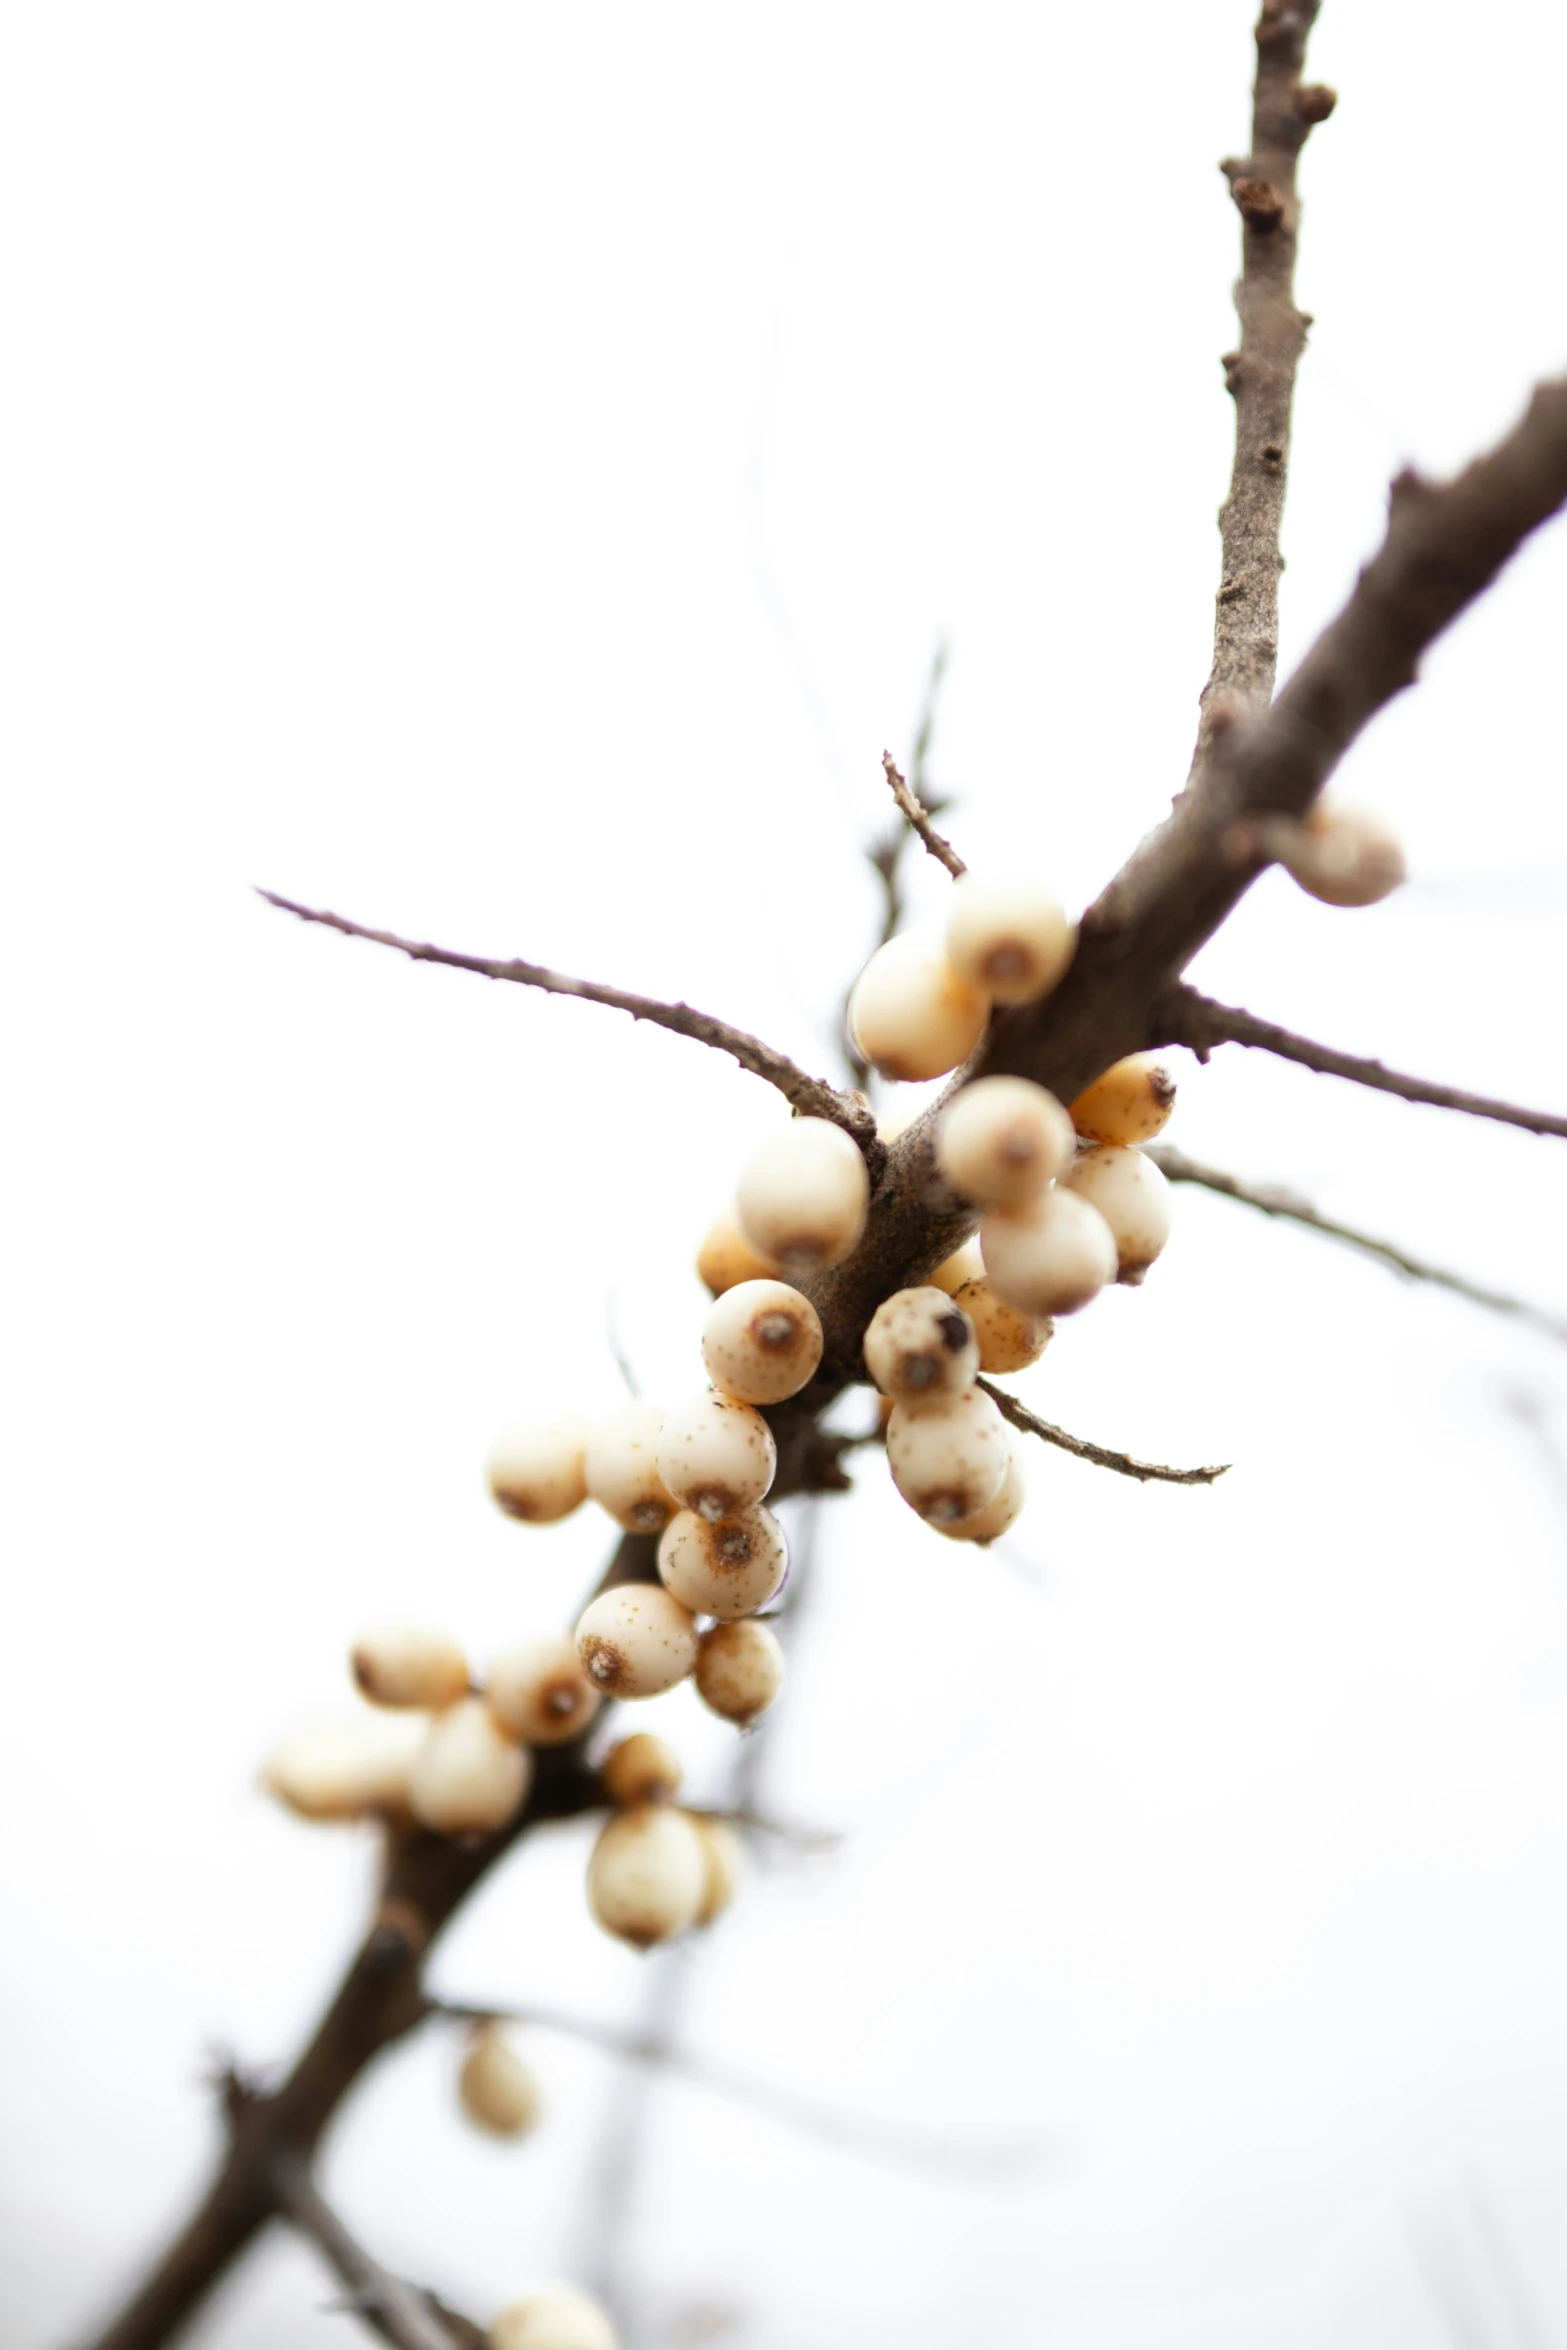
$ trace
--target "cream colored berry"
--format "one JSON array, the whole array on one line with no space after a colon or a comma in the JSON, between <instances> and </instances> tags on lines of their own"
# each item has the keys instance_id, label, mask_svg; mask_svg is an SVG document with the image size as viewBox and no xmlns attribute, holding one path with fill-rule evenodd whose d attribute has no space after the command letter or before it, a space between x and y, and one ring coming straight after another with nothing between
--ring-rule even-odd
<instances>
[{"instance_id":1,"label":"cream colored berry","mask_svg":"<svg viewBox=\"0 0 1567 2350\"><path fill-rule=\"evenodd\" d=\"M706 1874L704 1893L695 1922L699 1926L709 1925L732 1904L743 1875L743 1850L740 1839L726 1822L707 1815L689 1815L703 1845Z\"/></svg>"},{"instance_id":2,"label":"cream colored berry","mask_svg":"<svg viewBox=\"0 0 1567 2350\"><path fill-rule=\"evenodd\" d=\"M1136 1144L1152 1140L1163 1130L1174 1108L1177 1090L1173 1075L1156 1054L1135 1054L1118 1061L1070 1104L1070 1118L1077 1133L1103 1143Z\"/></svg>"},{"instance_id":3,"label":"cream colored berry","mask_svg":"<svg viewBox=\"0 0 1567 2350\"><path fill-rule=\"evenodd\" d=\"M996 1294L1023 1313L1049 1317L1078 1311L1117 1277L1117 1246L1103 1217L1083 1197L1058 1185L1022 1208L994 1211L984 1220L981 1237L988 1278Z\"/></svg>"},{"instance_id":4,"label":"cream colored berry","mask_svg":"<svg viewBox=\"0 0 1567 2350\"><path fill-rule=\"evenodd\" d=\"M1168 1240L1172 1222L1172 1188L1160 1169L1144 1152L1129 1146L1100 1145L1083 1152L1065 1183L1070 1192L1092 1204L1109 1226L1118 1254L1118 1280L1127 1285L1139 1285Z\"/></svg>"},{"instance_id":5,"label":"cream colored berry","mask_svg":"<svg viewBox=\"0 0 1567 2350\"><path fill-rule=\"evenodd\" d=\"M980 1371L990 1374L1008 1374L1023 1370L1040 1359L1053 1334L1053 1324L1047 1316L1025 1314L1005 1302L987 1279L968 1281L957 1293L953 1302L970 1318L978 1349Z\"/></svg>"},{"instance_id":6,"label":"cream colored berry","mask_svg":"<svg viewBox=\"0 0 1567 2350\"><path fill-rule=\"evenodd\" d=\"M782 1649L769 1627L753 1620L720 1621L701 1635L695 1678L698 1693L710 1710L741 1727L747 1727L773 1703L783 1682L784 1662Z\"/></svg>"},{"instance_id":7,"label":"cream colored berry","mask_svg":"<svg viewBox=\"0 0 1567 2350\"><path fill-rule=\"evenodd\" d=\"M452 1835L485 1833L505 1825L519 1809L531 1779L531 1760L527 1750L501 1732L483 1699L469 1696L431 1720L411 1770L410 1803L416 1819L437 1833Z\"/></svg>"},{"instance_id":8,"label":"cream colored berry","mask_svg":"<svg viewBox=\"0 0 1567 2350\"><path fill-rule=\"evenodd\" d=\"M788 1561L786 1543L775 1516L757 1504L714 1523L686 1510L673 1519L659 1543L658 1570L666 1589L692 1611L728 1621L752 1615L774 1595L783 1580Z\"/></svg>"},{"instance_id":9,"label":"cream colored berry","mask_svg":"<svg viewBox=\"0 0 1567 2350\"><path fill-rule=\"evenodd\" d=\"M1058 901L1034 883L984 877L970 873L956 880L946 931L946 952L954 970L998 1005L1028 1004L1048 994L1059 984L1074 957L1077 934Z\"/></svg>"},{"instance_id":10,"label":"cream colored berry","mask_svg":"<svg viewBox=\"0 0 1567 2350\"><path fill-rule=\"evenodd\" d=\"M964 1087L941 1113L936 1129L935 1158L942 1175L962 1196L984 1205L1013 1205L1035 1196L1072 1163L1075 1141L1071 1119L1053 1094L1023 1078L991 1076Z\"/></svg>"},{"instance_id":11,"label":"cream colored berry","mask_svg":"<svg viewBox=\"0 0 1567 2350\"><path fill-rule=\"evenodd\" d=\"M488 2350L618 2350L618 2338L606 2312L596 2300L572 2286L559 2284L543 2286L504 2309L488 2329Z\"/></svg>"},{"instance_id":12,"label":"cream colored berry","mask_svg":"<svg viewBox=\"0 0 1567 2350\"><path fill-rule=\"evenodd\" d=\"M357 1720L303 1729L284 1739L267 1759L261 1778L268 1792L299 1817L319 1821L345 1821L374 1816L408 1817L410 1769L425 1734L426 1723L414 1717L364 1714Z\"/></svg>"},{"instance_id":13,"label":"cream colored berry","mask_svg":"<svg viewBox=\"0 0 1567 2350\"><path fill-rule=\"evenodd\" d=\"M666 1741L650 1733L636 1733L616 1743L600 1766L600 1781L611 1801L620 1806L672 1800L678 1794L684 1773L680 1758Z\"/></svg>"},{"instance_id":14,"label":"cream colored berry","mask_svg":"<svg viewBox=\"0 0 1567 2350\"><path fill-rule=\"evenodd\" d=\"M705 1845L687 1814L666 1803L635 1805L614 1813L601 1830L589 1863L588 1892L592 1914L605 1931L645 1949L687 1930L699 1916L709 1881Z\"/></svg>"},{"instance_id":15,"label":"cream colored berry","mask_svg":"<svg viewBox=\"0 0 1567 2350\"><path fill-rule=\"evenodd\" d=\"M490 1663L484 1690L485 1701L495 1721L508 1737L530 1746L555 1746L574 1738L590 1723L600 1704L600 1694L585 1674L574 1640L563 1636L536 1636L502 1651Z\"/></svg>"},{"instance_id":16,"label":"cream colored berry","mask_svg":"<svg viewBox=\"0 0 1567 2350\"><path fill-rule=\"evenodd\" d=\"M972 1327L953 1299L934 1285L897 1291L880 1305L866 1330L863 1348L867 1367L879 1390L896 1401L929 1402L940 1396L958 1396L971 1386L980 1365Z\"/></svg>"},{"instance_id":17,"label":"cream colored berry","mask_svg":"<svg viewBox=\"0 0 1567 2350\"><path fill-rule=\"evenodd\" d=\"M588 1677L600 1691L619 1700L653 1697L690 1675L696 1661L697 1637L691 1612L659 1584L636 1583L615 1587L592 1600L577 1625L577 1651Z\"/></svg>"},{"instance_id":18,"label":"cream colored berry","mask_svg":"<svg viewBox=\"0 0 1567 2350\"><path fill-rule=\"evenodd\" d=\"M971 1239L935 1269L928 1277L928 1285L942 1289L949 1295L955 1295L966 1282L984 1277L984 1268L978 1240Z\"/></svg>"},{"instance_id":19,"label":"cream colored berry","mask_svg":"<svg viewBox=\"0 0 1567 2350\"><path fill-rule=\"evenodd\" d=\"M658 1404L637 1400L624 1406L592 1431L585 1449L584 1472L587 1495L628 1532L659 1533L678 1506L664 1486L658 1471L658 1449L665 1414Z\"/></svg>"},{"instance_id":20,"label":"cream colored berry","mask_svg":"<svg viewBox=\"0 0 1567 2350\"><path fill-rule=\"evenodd\" d=\"M469 1670L463 1651L445 1634L414 1626L384 1626L365 1634L351 1649L351 1671L362 1694L373 1704L391 1708L440 1709L468 1692Z\"/></svg>"},{"instance_id":21,"label":"cream colored berry","mask_svg":"<svg viewBox=\"0 0 1567 2350\"><path fill-rule=\"evenodd\" d=\"M1026 1496L1021 1468L1015 1446L999 1492L983 1509L966 1518L937 1526L936 1530L952 1539L986 1545L1006 1532L1021 1513Z\"/></svg>"},{"instance_id":22,"label":"cream colored berry","mask_svg":"<svg viewBox=\"0 0 1567 2350\"><path fill-rule=\"evenodd\" d=\"M498 2136L519 2137L533 2128L540 2113L540 2092L536 2077L498 2022L484 2022L474 2029L459 2072L459 2098L464 2114L478 2126Z\"/></svg>"},{"instance_id":23,"label":"cream colored berry","mask_svg":"<svg viewBox=\"0 0 1567 2350\"><path fill-rule=\"evenodd\" d=\"M778 1280L753 1280L737 1284L716 1301L708 1317L702 1339L703 1360L716 1389L756 1406L775 1403L797 1394L813 1377L823 1353L823 1333L816 1310L800 1292Z\"/></svg>"},{"instance_id":24,"label":"cream colored berry","mask_svg":"<svg viewBox=\"0 0 1567 2350\"><path fill-rule=\"evenodd\" d=\"M776 1468L776 1446L770 1427L753 1405L717 1392L706 1391L666 1411L658 1452L658 1469L665 1487L681 1506L715 1521L761 1500L770 1488Z\"/></svg>"},{"instance_id":25,"label":"cream colored berry","mask_svg":"<svg viewBox=\"0 0 1567 2350\"><path fill-rule=\"evenodd\" d=\"M1406 880L1406 867L1401 845L1390 829L1369 812L1330 802L1318 802L1298 826L1280 827L1277 836L1277 858L1304 891L1326 904L1341 907L1361 907L1381 901Z\"/></svg>"},{"instance_id":26,"label":"cream colored berry","mask_svg":"<svg viewBox=\"0 0 1567 2350\"><path fill-rule=\"evenodd\" d=\"M838 1263L852 1252L864 1228L870 1189L865 1162L853 1139L839 1126L818 1118L797 1118L753 1152L742 1171L737 1192L737 1209L744 1233L755 1248L772 1257L791 1280Z\"/></svg>"},{"instance_id":27,"label":"cream colored berry","mask_svg":"<svg viewBox=\"0 0 1567 2350\"><path fill-rule=\"evenodd\" d=\"M918 1515L939 1526L973 1516L996 1497L1006 1473L1011 1451L1005 1425L996 1404L983 1391L972 1387L966 1394L922 1406L896 1405L887 1432L887 1459L897 1489Z\"/></svg>"},{"instance_id":28,"label":"cream colored berry","mask_svg":"<svg viewBox=\"0 0 1567 2350\"><path fill-rule=\"evenodd\" d=\"M486 1464L491 1493L504 1512L527 1523L551 1523L568 1516L585 1498L584 1456L589 1430L580 1420L528 1418L511 1423L496 1440Z\"/></svg>"},{"instance_id":29,"label":"cream colored berry","mask_svg":"<svg viewBox=\"0 0 1567 2350\"><path fill-rule=\"evenodd\" d=\"M752 1246L741 1228L737 1212L732 1207L711 1226L699 1249L695 1267L699 1276L716 1298L742 1281L777 1277L778 1265Z\"/></svg>"},{"instance_id":30,"label":"cream colored berry","mask_svg":"<svg viewBox=\"0 0 1567 2350\"><path fill-rule=\"evenodd\" d=\"M955 971L938 942L912 934L894 938L878 949L860 975L848 1001L848 1027L858 1051L884 1078L919 1082L947 1074L968 1058L983 1034L989 1018L990 997Z\"/></svg>"}]
</instances>

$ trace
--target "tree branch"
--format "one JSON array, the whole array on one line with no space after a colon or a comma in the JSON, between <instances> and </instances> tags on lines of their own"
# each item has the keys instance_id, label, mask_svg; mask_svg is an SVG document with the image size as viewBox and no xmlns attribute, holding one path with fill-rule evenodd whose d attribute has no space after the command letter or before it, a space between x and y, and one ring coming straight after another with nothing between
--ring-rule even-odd
<instances>
[{"instance_id":1,"label":"tree branch","mask_svg":"<svg viewBox=\"0 0 1567 2350\"><path fill-rule=\"evenodd\" d=\"M897 806L909 827L921 841L928 853L940 863L954 879L961 877L968 869L946 839L935 831L930 819L930 813L907 783L889 752L884 752L882 760L883 770Z\"/></svg>"},{"instance_id":2,"label":"tree branch","mask_svg":"<svg viewBox=\"0 0 1567 2350\"><path fill-rule=\"evenodd\" d=\"M347 2291L351 2307L395 2350L481 2350L485 2336L473 2322L440 2312L430 2296L392 2275L357 2241L314 2184L308 2160L288 2154L275 2163L273 2184L279 2210L317 2247Z\"/></svg>"},{"instance_id":3,"label":"tree branch","mask_svg":"<svg viewBox=\"0 0 1567 2350\"><path fill-rule=\"evenodd\" d=\"M1064 1450L1075 1457L1141 1481L1159 1481L1188 1486L1210 1485L1227 1472L1229 1464L1183 1469L1153 1464L1074 1436L1034 1414L1015 1397L983 1376L975 1383L994 1400L1004 1417L1015 1427Z\"/></svg>"},{"instance_id":4,"label":"tree branch","mask_svg":"<svg viewBox=\"0 0 1567 2350\"><path fill-rule=\"evenodd\" d=\"M730 1055L745 1069L776 1088L798 1114L827 1119L847 1130L870 1158L879 1150L873 1114L831 1085L814 1078L758 1038L682 1002L671 1004L593 982L574 979L520 959L489 959L442 948L369 927L329 911L311 908L266 889L256 890L266 902L301 919L403 953L411 959L458 969L627 1012L633 1020L645 1021Z\"/></svg>"},{"instance_id":5,"label":"tree branch","mask_svg":"<svg viewBox=\"0 0 1567 2350\"><path fill-rule=\"evenodd\" d=\"M1525 1108L1493 1098L1438 1084L1393 1070L1377 1059L1349 1055L1297 1035L1238 1008L1223 1005L1184 985L1177 985L1162 1000L1155 1014L1165 1042L1183 1044L1205 1062L1214 1048L1227 1042L1262 1050L1322 1074L1330 1074L1417 1104L1427 1104L1507 1124L1541 1135L1567 1137L1567 1116Z\"/></svg>"},{"instance_id":6,"label":"tree branch","mask_svg":"<svg viewBox=\"0 0 1567 2350\"><path fill-rule=\"evenodd\" d=\"M1193 1184L1250 1207L1271 1218L1293 1222L1372 1257L1409 1279L1433 1285L1495 1312L1522 1320L1559 1341L1567 1342L1567 1322L1516 1296L1490 1289L1419 1258L1403 1248L1323 1215L1301 1196L1284 1187L1251 1183L1193 1160L1174 1147L1161 1143L1147 1146L1148 1154L1172 1182Z\"/></svg>"}]
</instances>

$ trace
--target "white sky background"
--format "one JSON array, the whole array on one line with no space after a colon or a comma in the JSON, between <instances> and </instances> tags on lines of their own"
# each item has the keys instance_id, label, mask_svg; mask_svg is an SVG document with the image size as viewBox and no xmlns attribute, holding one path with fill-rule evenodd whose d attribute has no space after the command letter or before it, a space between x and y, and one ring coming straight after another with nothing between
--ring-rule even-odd
<instances>
[{"instance_id":1,"label":"white sky background","mask_svg":"<svg viewBox=\"0 0 1567 2350\"><path fill-rule=\"evenodd\" d=\"M475 1644L565 1618L604 1550L597 1523L529 1536L489 1510L476 1469L496 1422L531 1405L613 1403L604 1298L655 1393L697 1384L695 1242L775 1100L697 1046L292 927L246 894L256 881L474 951L517 952L724 1011L817 1068L876 911L860 844L885 822L878 754L906 747L935 640L953 643L934 762L965 855L1051 873L1081 903L1160 812L1183 774L1207 650L1231 412L1219 385L1238 235L1215 160L1245 145L1251 7L375 8L311 5L13 10L0 77L6 697L8 1547L15 1594L8 1696L0 2336L24 2350L80 2339L184 2204L211 2141L196 2069L214 2038L264 2062L292 2051L360 1921L368 1852L274 1816L251 1783L276 1732L344 1703L343 1646L369 1618L435 1614ZM1161 1457L1238 1464L1213 1493L1139 1489L1047 1455L1008 1555L970 1555L923 1532L872 1467L825 1523L819 1585L766 1775L774 1809L849 1831L839 1858L763 1876L698 1964L689 2029L703 2048L862 2112L970 2136L1048 2126L1062 2151L1046 2178L997 2191L905 2179L675 2088L659 2101L643 2222L619 2255L644 2312L637 2350L691 2342L698 2303L746 2350L1241 2350L1532 2350L1567 2327L1567 1521L1511 1395L1567 1446L1567 1358L1557 1347L1190 1193L1159 1271L1066 1328L1023 1392L1069 1426ZM1346 591L1399 462L1449 466L1498 432L1565 348L1558 169L1567 23L1539 0L1423 10L1337 4L1312 52L1344 103L1308 147L1301 298L1313 312L1286 530L1285 669ZM1446 642L1343 779L1404 830L1416 884L1382 911L1333 915L1269 877L1197 968L1214 993L1447 1079L1561 1105L1567 834L1559 696L1567 537L1558 530ZM1565 1309L1560 1146L1392 1104L1235 1052L1188 1076L1172 1139ZM594 2252L584 2187L602 2060L540 2042L554 2119L524 2150L479 2146L451 2119L451 2049L432 2039L384 2063L331 2142L332 2189L385 2256L478 2312ZM435 1971L448 1991L634 2014L647 1974L586 1920L579 1831L530 1847L461 1925ZM354 2337L302 2250L260 2257L194 2336L210 2350L327 2350ZM726 1740L681 1691L649 1711L717 1787Z\"/></svg>"}]
</instances>

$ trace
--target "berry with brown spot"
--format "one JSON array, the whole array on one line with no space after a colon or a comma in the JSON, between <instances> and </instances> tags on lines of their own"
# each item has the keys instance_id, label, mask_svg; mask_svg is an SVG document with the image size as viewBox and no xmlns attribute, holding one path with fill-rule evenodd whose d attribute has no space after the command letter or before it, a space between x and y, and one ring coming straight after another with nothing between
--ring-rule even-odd
<instances>
[{"instance_id":1,"label":"berry with brown spot","mask_svg":"<svg viewBox=\"0 0 1567 2350\"><path fill-rule=\"evenodd\" d=\"M755 1406L777 1403L798 1393L809 1383L821 1361L824 1340L820 1320L813 1306L798 1290L778 1280L751 1280L737 1284L718 1299L708 1317L701 1340L704 1363L716 1389Z\"/></svg>"},{"instance_id":2,"label":"berry with brown spot","mask_svg":"<svg viewBox=\"0 0 1567 2350\"><path fill-rule=\"evenodd\" d=\"M690 1675L697 1658L697 1638L692 1613L659 1584L637 1583L617 1586L595 1598L584 1611L576 1630L577 1652L589 1680L604 1695L626 1700L653 1697Z\"/></svg>"}]
</instances>

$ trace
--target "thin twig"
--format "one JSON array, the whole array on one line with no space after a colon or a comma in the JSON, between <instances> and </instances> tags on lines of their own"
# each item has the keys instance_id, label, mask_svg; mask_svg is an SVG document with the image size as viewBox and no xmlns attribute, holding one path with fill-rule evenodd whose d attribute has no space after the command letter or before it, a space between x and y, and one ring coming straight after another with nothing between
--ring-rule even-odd
<instances>
[{"instance_id":1,"label":"thin twig","mask_svg":"<svg viewBox=\"0 0 1567 2350\"><path fill-rule=\"evenodd\" d=\"M1020 1431L1034 1435L1080 1459L1143 1482L1157 1481L1186 1486L1210 1485L1227 1473L1229 1464L1183 1469L1153 1464L1074 1436L1037 1416L1012 1395L983 1376L975 1383L994 1400L1004 1417Z\"/></svg>"},{"instance_id":2,"label":"thin twig","mask_svg":"<svg viewBox=\"0 0 1567 2350\"><path fill-rule=\"evenodd\" d=\"M641 2032L542 2006L491 2008L436 2001L434 2010L467 2022L497 2020L563 2034L595 2046L622 2061L663 2069L715 2094L724 2096L783 2124L861 2155L941 2176L1003 2180L1031 2175L1056 2150L1053 2142L1042 2135L963 2143L946 2130L933 2134L901 2123L847 2112L677 2046L660 2033Z\"/></svg>"},{"instance_id":3,"label":"thin twig","mask_svg":"<svg viewBox=\"0 0 1567 2350\"><path fill-rule=\"evenodd\" d=\"M897 806L911 829L921 841L928 853L940 863L954 879L961 877L968 869L946 839L934 830L929 813L912 791L897 766L890 752L884 752L882 762L885 775Z\"/></svg>"},{"instance_id":4,"label":"thin twig","mask_svg":"<svg viewBox=\"0 0 1567 2350\"><path fill-rule=\"evenodd\" d=\"M1522 1320L1559 1341L1567 1342L1567 1322L1512 1294L1496 1291L1426 1261L1399 1246L1322 1214L1308 1201L1287 1187L1253 1183L1195 1161L1171 1145L1148 1145L1148 1153L1170 1181L1195 1185L1250 1207L1267 1216L1292 1222L1368 1255L1407 1278L1435 1286L1495 1312Z\"/></svg>"},{"instance_id":5,"label":"thin twig","mask_svg":"<svg viewBox=\"0 0 1567 2350\"><path fill-rule=\"evenodd\" d=\"M1335 1076L1413 1103L1430 1105L1506 1124L1541 1135L1567 1137L1567 1116L1526 1108L1494 1098L1435 1083L1388 1068L1378 1059L1350 1055L1303 1037L1241 1009L1221 1004L1182 984L1170 989L1157 1008L1156 1018L1168 1042L1184 1044L1204 1062L1216 1047L1228 1043L1259 1049L1322 1074Z\"/></svg>"},{"instance_id":6,"label":"thin twig","mask_svg":"<svg viewBox=\"0 0 1567 2350\"><path fill-rule=\"evenodd\" d=\"M520 959L489 959L442 948L369 927L330 911L311 908L266 889L257 889L264 901L301 919L402 953L414 960L459 969L624 1011L634 1020L645 1021L730 1055L740 1066L775 1087L799 1114L827 1119L848 1131L869 1155L876 1147L874 1118L868 1110L822 1080L815 1079L782 1054L750 1034L682 1002L671 1004L593 982L575 979Z\"/></svg>"},{"instance_id":7,"label":"thin twig","mask_svg":"<svg viewBox=\"0 0 1567 2350\"><path fill-rule=\"evenodd\" d=\"M480 2329L467 2319L455 2321L437 2313L430 2297L388 2272L355 2238L315 2185L308 2162L298 2156L285 2156L273 2166L277 2205L301 2234L314 2243L346 2289L350 2307L395 2350L470 2350L485 2339Z\"/></svg>"},{"instance_id":8,"label":"thin twig","mask_svg":"<svg viewBox=\"0 0 1567 2350\"><path fill-rule=\"evenodd\" d=\"M927 770L940 693L949 654L947 641L939 640L933 654L914 739L908 787L930 817L940 815L949 802L928 787ZM905 908L902 884L903 855L910 838L909 827L899 818L864 852L882 884L882 914L875 942L877 948L888 943L899 931ZM848 1031L847 1008L852 989L846 992L839 1018L843 1049L852 1084L861 1091L868 1087L872 1071Z\"/></svg>"}]
</instances>

